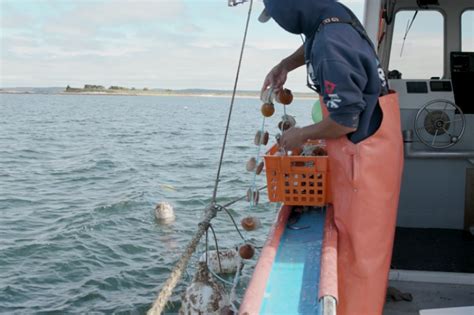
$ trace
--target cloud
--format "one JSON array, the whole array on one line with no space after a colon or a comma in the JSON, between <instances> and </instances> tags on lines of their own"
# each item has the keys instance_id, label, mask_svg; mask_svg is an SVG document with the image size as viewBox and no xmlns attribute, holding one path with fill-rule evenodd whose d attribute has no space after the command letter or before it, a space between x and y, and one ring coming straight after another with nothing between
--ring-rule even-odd
<instances>
[{"instance_id":1,"label":"cloud","mask_svg":"<svg viewBox=\"0 0 474 315\"><path fill-rule=\"evenodd\" d=\"M110 0L102 3L94 2L81 2L74 7L55 18L46 21L43 25L43 32L50 33L81 36L82 35L93 36L99 30L105 28L123 28L128 26L137 27L145 27L149 25L166 23L175 20L184 14L185 7L182 1L178 0L138 1Z\"/></svg>"},{"instance_id":2,"label":"cloud","mask_svg":"<svg viewBox=\"0 0 474 315\"><path fill-rule=\"evenodd\" d=\"M435 36L426 36L423 38L416 38L416 40L407 40L404 47L402 56L399 56L402 50L403 42L402 40L396 40L393 42L390 59L390 70L399 70L402 74L404 79L428 79L432 77L442 77L444 71L443 67L444 61L444 50L439 48L443 45L442 39Z\"/></svg>"},{"instance_id":3,"label":"cloud","mask_svg":"<svg viewBox=\"0 0 474 315\"><path fill-rule=\"evenodd\" d=\"M11 16L9 24L13 26L2 34L2 83L11 86L58 86L92 84L144 87L184 88L191 87L232 89L248 7L244 5L228 9L225 0L162 0L146 1L104 0L71 1L37 0L9 1L17 6L15 10L2 11L2 16ZM243 62L239 89L259 89L266 74L277 62L291 53L301 44L300 38L282 31L275 23L258 24L255 13L252 20ZM305 68L291 74L288 83L294 90L305 90ZM25 26L14 21L21 15L30 22ZM360 1L348 1L352 3L363 3Z\"/></svg>"}]
</instances>

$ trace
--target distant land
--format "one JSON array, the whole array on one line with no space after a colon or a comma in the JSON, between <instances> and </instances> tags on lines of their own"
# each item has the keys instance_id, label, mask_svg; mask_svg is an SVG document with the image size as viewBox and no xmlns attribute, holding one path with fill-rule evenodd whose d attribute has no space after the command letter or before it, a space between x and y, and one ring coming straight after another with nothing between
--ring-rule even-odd
<instances>
[{"instance_id":1,"label":"distant land","mask_svg":"<svg viewBox=\"0 0 474 315\"><path fill-rule=\"evenodd\" d=\"M178 96L201 97L230 97L233 91L227 90L203 89L180 89L176 90L172 89L165 89L155 88L151 89L147 88L141 88L114 86L106 87L99 85L93 85L87 84L80 88L70 87L69 85L66 87L47 87L43 88L31 87L0 88L0 94L48 94L71 95L108 95L145 96ZM260 91L240 90L235 95L239 97L258 98L260 97ZM297 92L293 94L297 98L316 98L317 96L313 93L301 93Z\"/></svg>"}]
</instances>

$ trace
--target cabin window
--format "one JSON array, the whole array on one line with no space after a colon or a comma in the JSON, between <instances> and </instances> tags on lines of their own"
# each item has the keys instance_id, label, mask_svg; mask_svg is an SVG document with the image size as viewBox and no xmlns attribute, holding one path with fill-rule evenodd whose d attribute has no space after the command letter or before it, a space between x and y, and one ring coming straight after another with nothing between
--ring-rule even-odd
<instances>
[{"instance_id":1,"label":"cabin window","mask_svg":"<svg viewBox=\"0 0 474 315\"><path fill-rule=\"evenodd\" d=\"M463 13L462 18L462 50L468 52L466 51L474 52L474 10L468 10Z\"/></svg>"},{"instance_id":2,"label":"cabin window","mask_svg":"<svg viewBox=\"0 0 474 315\"><path fill-rule=\"evenodd\" d=\"M389 66L389 70L398 70L401 74L401 79L428 79L443 76L444 68L444 17L439 11L423 11L406 10L396 12Z\"/></svg>"}]
</instances>

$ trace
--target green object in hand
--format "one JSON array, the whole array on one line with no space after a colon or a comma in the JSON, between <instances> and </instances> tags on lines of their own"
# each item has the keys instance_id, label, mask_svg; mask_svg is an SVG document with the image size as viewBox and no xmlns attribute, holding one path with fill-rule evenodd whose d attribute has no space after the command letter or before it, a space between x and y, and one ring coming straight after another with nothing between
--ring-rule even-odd
<instances>
[{"instance_id":1,"label":"green object in hand","mask_svg":"<svg viewBox=\"0 0 474 315\"><path fill-rule=\"evenodd\" d=\"M313 104L312 113L312 119L314 123L318 123L318 122L322 121L322 113L320 104L320 100L319 99Z\"/></svg>"}]
</instances>

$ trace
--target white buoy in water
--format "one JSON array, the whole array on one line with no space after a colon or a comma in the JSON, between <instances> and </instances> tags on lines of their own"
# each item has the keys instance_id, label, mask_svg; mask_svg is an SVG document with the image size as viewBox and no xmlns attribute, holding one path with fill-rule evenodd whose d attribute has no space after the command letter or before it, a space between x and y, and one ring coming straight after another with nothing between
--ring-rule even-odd
<instances>
[{"instance_id":1,"label":"white buoy in water","mask_svg":"<svg viewBox=\"0 0 474 315\"><path fill-rule=\"evenodd\" d=\"M179 314L184 315L200 315L204 314L215 315L228 314L230 307L230 300L228 296L225 292L225 288L210 276L209 271L205 262L199 262L197 271L191 284L187 288L182 298L182 302Z\"/></svg>"},{"instance_id":2,"label":"white buoy in water","mask_svg":"<svg viewBox=\"0 0 474 315\"><path fill-rule=\"evenodd\" d=\"M208 266L211 271L218 274L231 274L236 273L242 261L236 249L224 249L219 251L219 257L218 259L217 250L212 250L208 251ZM200 262L206 262L206 257L204 252L199 259ZM219 267L219 260L220 258L220 265ZM222 266L222 271L220 267L220 266Z\"/></svg>"},{"instance_id":3,"label":"white buoy in water","mask_svg":"<svg viewBox=\"0 0 474 315\"><path fill-rule=\"evenodd\" d=\"M158 221L166 223L170 223L174 221L175 217L174 210L171 204L167 202L161 202L156 205L155 210L155 217Z\"/></svg>"}]
</instances>

